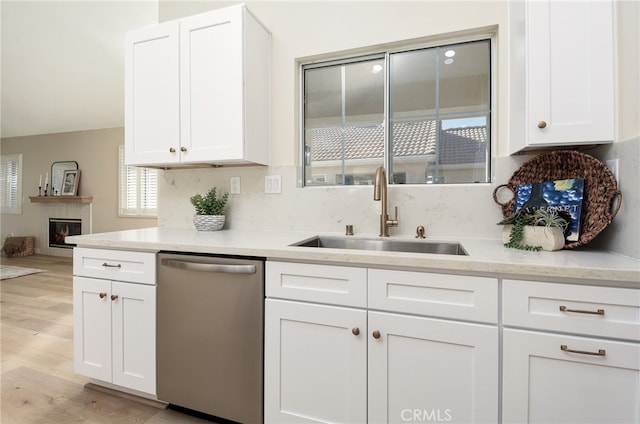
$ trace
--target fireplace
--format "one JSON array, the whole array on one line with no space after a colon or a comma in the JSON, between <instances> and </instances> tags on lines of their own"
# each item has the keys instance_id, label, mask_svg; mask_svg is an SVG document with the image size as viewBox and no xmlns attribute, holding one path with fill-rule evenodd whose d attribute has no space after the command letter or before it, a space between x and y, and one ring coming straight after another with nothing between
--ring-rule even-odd
<instances>
[{"instance_id":1,"label":"fireplace","mask_svg":"<svg viewBox=\"0 0 640 424\"><path fill-rule=\"evenodd\" d=\"M60 218L49 218L49 247L64 248L72 248L76 245L65 242L66 236L78 235L82 234L82 219Z\"/></svg>"}]
</instances>

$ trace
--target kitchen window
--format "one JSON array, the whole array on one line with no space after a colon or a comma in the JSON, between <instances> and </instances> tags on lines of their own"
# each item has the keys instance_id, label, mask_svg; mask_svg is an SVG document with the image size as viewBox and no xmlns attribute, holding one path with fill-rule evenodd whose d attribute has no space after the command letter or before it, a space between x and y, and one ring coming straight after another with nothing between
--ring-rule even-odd
<instances>
[{"instance_id":1,"label":"kitchen window","mask_svg":"<svg viewBox=\"0 0 640 424\"><path fill-rule=\"evenodd\" d=\"M125 165L125 159L124 146L119 146L119 215L129 217L157 217L157 170Z\"/></svg>"},{"instance_id":2,"label":"kitchen window","mask_svg":"<svg viewBox=\"0 0 640 424\"><path fill-rule=\"evenodd\" d=\"M373 184L375 170L380 164L386 167L390 184L490 183L491 107L491 38L473 41L396 51L325 62L304 64L302 68L302 162L304 186Z\"/></svg>"},{"instance_id":3,"label":"kitchen window","mask_svg":"<svg viewBox=\"0 0 640 424\"><path fill-rule=\"evenodd\" d=\"M7 154L5 155L0 155L0 212L4 214L22 214L22 154Z\"/></svg>"}]
</instances>

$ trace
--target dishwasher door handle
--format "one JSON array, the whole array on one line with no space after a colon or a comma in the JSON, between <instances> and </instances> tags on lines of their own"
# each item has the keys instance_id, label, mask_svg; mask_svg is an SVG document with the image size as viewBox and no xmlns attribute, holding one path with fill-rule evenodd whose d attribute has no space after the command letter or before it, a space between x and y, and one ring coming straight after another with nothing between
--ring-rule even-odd
<instances>
[{"instance_id":1,"label":"dishwasher door handle","mask_svg":"<svg viewBox=\"0 0 640 424\"><path fill-rule=\"evenodd\" d=\"M219 264L205 263L171 259L164 258L161 262L162 265L170 267L193 271L204 272L224 273L243 274L256 274L256 265L241 265Z\"/></svg>"}]
</instances>

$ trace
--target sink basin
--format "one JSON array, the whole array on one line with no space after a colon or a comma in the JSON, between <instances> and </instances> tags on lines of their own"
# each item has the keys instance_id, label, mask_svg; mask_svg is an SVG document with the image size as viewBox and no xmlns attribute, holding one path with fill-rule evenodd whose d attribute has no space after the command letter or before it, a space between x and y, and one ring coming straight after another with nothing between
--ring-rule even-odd
<instances>
[{"instance_id":1,"label":"sink basin","mask_svg":"<svg viewBox=\"0 0 640 424\"><path fill-rule=\"evenodd\" d=\"M417 241L385 239L372 239L332 236L314 236L314 237L293 244L291 246L324 248L345 249L372 251L387 251L417 253L441 254L456 255L468 255L460 243L454 242L446 242Z\"/></svg>"}]
</instances>

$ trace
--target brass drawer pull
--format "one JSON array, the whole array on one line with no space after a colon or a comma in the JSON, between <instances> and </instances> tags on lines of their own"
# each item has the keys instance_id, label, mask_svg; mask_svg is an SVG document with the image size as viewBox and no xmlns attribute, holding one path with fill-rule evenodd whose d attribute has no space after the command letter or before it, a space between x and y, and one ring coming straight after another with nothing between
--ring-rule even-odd
<instances>
[{"instance_id":1,"label":"brass drawer pull","mask_svg":"<svg viewBox=\"0 0 640 424\"><path fill-rule=\"evenodd\" d=\"M114 301L118 299L118 295L111 295L111 300Z\"/></svg>"},{"instance_id":2,"label":"brass drawer pull","mask_svg":"<svg viewBox=\"0 0 640 424\"><path fill-rule=\"evenodd\" d=\"M380 331L376 330L372 332L372 334L373 338L378 339L382 336L381 335Z\"/></svg>"},{"instance_id":3,"label":"brass drawer pull","mask_svg":"<svg viewBox=\"0 0 640 424\"><path fill-rule=\"evenodd\" d=\"M103 268L104 267L121 268L121 264L117 264L115 265L109 264L105 262L105 263L102 264Z\"/></svg>"},{"instance_id":4,"label":"brass drawer pull","mask_svg":"<svg viewBox=\"0 0 640 424\"><path fill-rule=\"evenodd\" d=\"M569 349L566 345L561 345L560 347L562 351L564 351L570 353L574 353L587 355L600 356L605 356L607 352L603 349L599 349L598 352L594 352L578 350Z\"/></svg>"},{"instance_id":5,"label":"brass drawer pull","mask_svg":"<svg viewBox=\"0 0 640 424\"><path fill-rule=\"evenodd\" d=\"M102 293L99 293L99 297L102 299L106 297L107 295L108 294L104 292L100 292Z\"/></svg>"},{"instance_id":6,"label":"brass drawer pull","mask_svg":"<svg viewBox=\"0 0 640 424\"><path fill-rule=\"evenodd\" d=\"M360 333L360 329L358 327L354 327L352 330L352 334L356 336L358 336Z\"/></svg>"},{"instance_id":7,"label":"brass drawer pull","mask_svg":"<svg viewBox=\"0 0 640 424\"><path fill-rule=\"evenodd\" d=\"M605 313L604 309L598 309L595 311L579 310L573 309L569 309L565 306L560 305L559 309L560 311L565 312L579 313L586 314L600 315L604 315Z\"/></svg>"},{"instance_id":8,"label":"brass drawer pull","mask_svg":"<svg viewBox=\"0 0 640 424\"><path fill-rule=\"evenodd\" d=\"M545 121L539 121L537 125L538 128L542 129L546 128L547 124Z\"/></svg>"}]
</instances>

